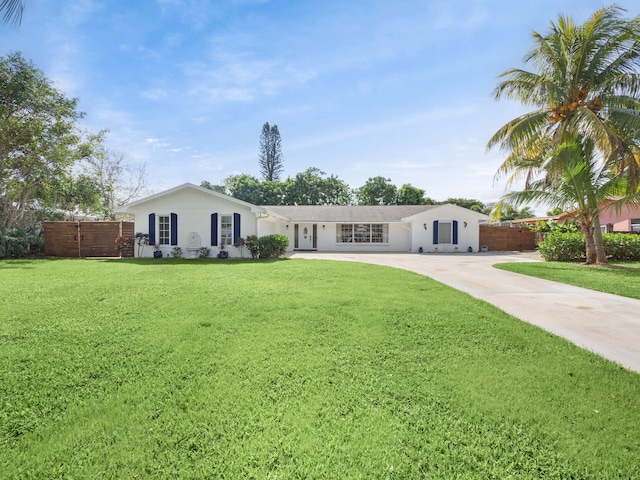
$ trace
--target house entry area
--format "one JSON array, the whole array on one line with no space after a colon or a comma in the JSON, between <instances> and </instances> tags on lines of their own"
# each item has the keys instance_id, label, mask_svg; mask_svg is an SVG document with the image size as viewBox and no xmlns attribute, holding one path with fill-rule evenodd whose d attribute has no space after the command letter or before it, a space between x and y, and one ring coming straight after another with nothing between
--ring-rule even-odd
<instances>
[{"instance_id":1,"label":"house entry area","mask_svg":"<svg viewBox=\"0 0 640 480\"><path fill-rule=\"evenodd\" d=\"M294 250L317 250L317 224L294 224Z\"/></svg>"}]
</instances>

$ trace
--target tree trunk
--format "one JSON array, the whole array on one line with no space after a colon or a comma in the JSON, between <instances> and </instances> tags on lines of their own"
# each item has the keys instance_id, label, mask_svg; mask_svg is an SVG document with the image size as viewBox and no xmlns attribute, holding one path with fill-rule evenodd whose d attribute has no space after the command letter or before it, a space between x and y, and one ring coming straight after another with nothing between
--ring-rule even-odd
<instances>
[{"instance_id":1,"label":"tree trunk","mask_svg":"<svg viewBox=\"0 0 640 480\"><path fill-rule=\"evenodd\" d=\"M596 254L596 263L603 265L608 265L609 263L604 247L602 234L599 216L596 216L593 223L593 237L595 246Z\"/></svg>"},{"instance_id":2,"label":"tree trunk","mask_svg":"<svg viewBox=\"0 0 640 480\"><path fill-rule=\"evenodd\" d=\"M585 236L586 256L586 264L595 264L597 261L597 255L594 237L593 225L591 223L588 219L582 219L580 223Z\"/></svg>"}]
</instances>

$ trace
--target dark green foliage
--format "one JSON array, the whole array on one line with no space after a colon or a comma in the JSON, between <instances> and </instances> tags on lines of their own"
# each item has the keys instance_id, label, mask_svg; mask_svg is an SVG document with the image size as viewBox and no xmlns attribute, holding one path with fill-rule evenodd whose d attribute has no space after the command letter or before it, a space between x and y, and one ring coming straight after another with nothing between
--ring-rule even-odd
<instances>
[{"instance_id":1,"label":"dark green foliage","mask_svg":"<svg viewBox=\"0 0 640 480\"><path fill-rule=\"evenodd\" d=\"M425 191L410 184L405 184L398 190L397 201L397 205L422 205L427 204L427 199L425 199Z\"/></svg>"},{"instance_id":2,"label":"dark green foliage","mask_svg":"<svg viewBox=\"0 0 640 480\"><path fill-rule=\"evenodd\" d=\"M258 248L258 237L255 235L250 235L246 237L245 241L245 245L252 257L253 259L258 258L259 251Z\"/></svg>"},{"instance_id":3,"label":"dark green foliage","mask_svg":"<svg viewBox=\"0 0 640 480\"><path fill-rule=\"evenodd\" d=\"M281 149L281 137L277 125L270 126L267 121L263 126L260 139L259 165L262 176L265 181L274 182L278 181L283 170L283 157Z\"/></svg>"},{"instance_id":4,"label":"dark green foliage","mask_svg":"<svg viewBox=\"0 0 640 480\"><path fill-rule=\"evenodd\" d=\"M448 204L452 204L475 211L484 213L487 207L484 203L477 199L457 198L449 197L442 203Z\"/></svg>"},{"instance_id":5,"label":"dark green foliage","mask_svg":"<svg viewBox=\"0 0 640 480\"><path fill-rule=\"evenodd\" d=\"M284 255L289 245L289 238L283 234L274 234L260 237L257 242L257 246L260 258L278 258Z\"/></svg>"},{"instance_id":6,"label":"dark green foliage","mask_svg":"<svg viewBox=\"0 0 640 480\"><path fill-rule=\"evenodd\" d=\"M18 258L26 256L30 254L40 253L44 244L43 232L40 224L36 224L25 228L6 229L0 232L0 257Z\"/></svg>"},{"instance_id":7,"label":"dark green foliage","mask_svg":"<svg viewBox=\"0 0 640 480\"><path fill-rule=\"evenodd\" d=\"M398 196L397 188L391 183L391 179L379 176L369 178L365 184L357 190L357 201L358 205L393 205L397 204Z\"/></svg>"},{"instance_id":8,"label":"dark green foliage","mask_svg":"<svg viewBox=\"0 0 640 480\"><path fill-rule=\"evenodd\" d=\"M616 261L640 260L640 234L618 233L603 234L603 242L607 256Z\"/></svg>"},{"instance_id":9,"label":"dark green foliage","mask_svg":"<svg viewBox=\"0 0 640 480\"><path fill-rule=\"evenodd\" d=\"M305 172L299 173L292 179L288 178L282 185L283 194L282 203L286 205L347 205L351 203L351 193L348 185L337 177L333 175L326 177L326 173L315 167L310 167Z\"/></svg>"},{"instance_id":10,"label":"dark green foliage","mask_svg":"<svg viewBox=\"0 0 640 480\"><path fill-rule=\"evenodd\" d=\"M538 221L533 225L528 225L529 229L535 232L545 233L558 232L563 233L576 232L579 230L579 226L577 222L573 221L566 220L562 223L559 223L555 220L551 220L547 221L541 220L543 221Z\"/></svg>"},{"instance_id":11,"label":"dark green foliage","mask_svg":"<svg viewBox=\"0 0 640 480\"><path fill-rule=\"evenodd\" d=\"M14 232L35 230L39 220L44 216L43 210L80 205L91 200L92 196L89 179L81 178L71 183L72 168L78 161L89 156L95 146L93 137L86 141L77 132L77 122L83 115L77 108L78 99L70 99L54 88L52 82L30 62L26 60L17 52L0 58L0 229L5 239L13 236ZM0 247L6 254L11 247L3 243Z\"/></svg>"},{"instance_id":12,"label":"dark green foliage","mask_svg":"<svg viewBox=\"0 0 640 480\"><path fill-rule=\"evenodd\" d=\"M559 231L554 231L546 236L544 240L538 244L539 251L545 260L550 261L554 261L571 262L584 260L586 256L585 239L584 234L579 232L567 233ZM603 234L603 242L606 254L609 259L614 261L633 260L640 260L640 235L619 233Z\"/></svg>"},{"instance_id":13,"label":"dark green foliage","mask_svg":"<svg viewBox=\"0 0 640 480\"><path fill-rule=\"evenodd\" d=\"M545 260L550 261L562 261L569 262L578 261L584 259L586 254L585 249L585 239L584 234L577 232L570 233L552 232L545 237L543 241L538 244L538 250Z\"/></svg>"}]
</instances>

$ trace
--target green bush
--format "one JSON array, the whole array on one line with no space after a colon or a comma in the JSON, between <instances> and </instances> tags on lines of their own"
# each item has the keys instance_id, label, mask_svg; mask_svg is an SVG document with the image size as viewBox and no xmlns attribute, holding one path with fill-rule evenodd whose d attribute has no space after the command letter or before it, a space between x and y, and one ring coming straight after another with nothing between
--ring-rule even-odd
<instances>
[{"instance_id":1,"label":"green bush","mask_svg":"<svg viewBox=\"0 0 640 480\"><path fill-rule=\"evenodd\" d=\"M545 260L550 261L564 261L568 262L581 260L586 258L585 235L579 232L565 233L559 231L555 231L547 235L542 242L538 243L538 250Z\"/></svg>"},{"instance_id":2,"label":"green bush","mask_svg":"<svg viewBox=\"0 0 640 480\"><path fill-rule=\"evenodd\" d=\"M245 245L249 251L253 259L258 258L258 237L255 235L250 235L246 237L245 241Z\"/></svg>"},{"instance_id":3,"label":"green bush","mask_svg":"<svg viewBox=\"0 0 640 480\"><path fill-rule=\"evenodd\" d=\"M17 258L41 252L44 245L43 231L40 227L26 229L18 228L0 231L0 257L6 257Z\"/></svg>"},{"instance_id":4,"label":"green bush","mask_svg":"<svg viewBox=\"0 0 640 480\"><path fill-rule=\"evenodd\" d=\"M606 254L611 260L640 260L640 235L628 233L610 233L603 235L603 242Z\"/></svg>"},{"instance_id":5,"label":"green bush","mask_svg":"<svg viewBox=\"0 0 640 480\"><path fill-rule=\"evenodd\" d=\"M553 232L546 236L544 240L538 244L539 251L545 260L550 261L563 261L568 262L584 260L586 256L585 236L581 233L571 233ZM640 235L620 233L607 233L603 235L603 242L606 254L609 259L618 261L629 260L640 260Z\"/></svg>"},{"instance_id":6,"label":"green bush","mask_svg":"<svg viewBox=\"0 0 640 480\"><path fill-rule=\"evenodd\" d=\"M271 235L263 236L258 239L257 244L260 259L261 258L277 258L284 255L289 245L289 240L287 236L283 234L275 234Z\"/></svg>"}]
</instances>

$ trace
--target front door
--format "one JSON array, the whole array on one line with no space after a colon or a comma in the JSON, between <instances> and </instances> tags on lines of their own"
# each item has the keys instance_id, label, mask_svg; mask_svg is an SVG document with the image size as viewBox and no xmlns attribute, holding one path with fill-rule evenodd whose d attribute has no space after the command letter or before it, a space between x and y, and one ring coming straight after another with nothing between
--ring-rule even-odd
<instances>
[{"instance_id":1,"label":"front door","mask_svg":"<svg viewBox=\"0 0 640 480\"><path fill-rule=\"evenodd\" d=\"M296 242L295 248L301 250L311 250L316 249L316 242L315 238L316 230L316 225L312 224L295 224L296 236Z\"/></svg>"}]
</instances>

